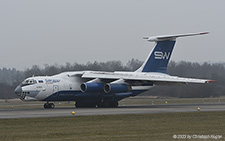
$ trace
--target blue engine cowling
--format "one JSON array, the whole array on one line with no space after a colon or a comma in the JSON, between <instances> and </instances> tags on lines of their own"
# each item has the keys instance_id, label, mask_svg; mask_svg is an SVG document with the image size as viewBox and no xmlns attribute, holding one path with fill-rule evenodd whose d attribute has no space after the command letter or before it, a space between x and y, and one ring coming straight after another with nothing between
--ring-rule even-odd
<instances>
[{"instance_id":1,"label":"blue engine cowling","mask_svg":"<svg viewBox=\"0 0 225 141\"><path fill-rule=\"evenodd\" d=\"M82 92L103 92L103 90L104 84L100 83L82 83L80 87Z\"/></svg>"},{"instance_id":2,"label":"blue engine cowling","mask_svg":"<svg viewBox=\"0 0 225 141\"><path fill-rule=\"evenodd\" d=\"M107 84L104 86L104 92L107 93L125 93L131 91L131 86L127 84L123 83L112 83L110 84L111 83Z\"/></svg>"}]
</instances>

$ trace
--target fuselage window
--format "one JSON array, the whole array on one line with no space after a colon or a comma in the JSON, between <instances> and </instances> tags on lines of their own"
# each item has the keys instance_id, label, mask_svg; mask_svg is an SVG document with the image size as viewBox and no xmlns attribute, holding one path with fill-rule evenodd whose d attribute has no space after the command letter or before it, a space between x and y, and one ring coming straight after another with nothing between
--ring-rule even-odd
<instances>
[{"instance_id":1,"label":"fuselage window","mask_svg":"<svg viewBox=\"0 0 225 141\"><path fill-rule=\"evenodd\" d=\"M43 80L38 80L39 83L43 83Z\"/></svg>"}]
</instances>

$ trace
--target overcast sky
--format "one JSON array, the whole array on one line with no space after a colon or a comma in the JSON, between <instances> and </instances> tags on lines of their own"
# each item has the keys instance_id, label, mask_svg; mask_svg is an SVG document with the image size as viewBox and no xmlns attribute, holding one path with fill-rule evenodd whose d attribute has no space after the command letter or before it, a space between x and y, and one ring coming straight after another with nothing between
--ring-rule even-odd
<instances>
[{"instance_id":1,"label":"overcast sky","mask_svg":"<svg viewBox=\"0 0 225 141\"><path fill-rule=\"evenodd\" d=\"M178 39L171 59L175 61L208 62L225 62L225 48L224 44L225 38L225 0L190 0L186 1L180 0L109 0L35 0L0 0L0 67L14 68L22 70L29 68L36 64L42 66L45 64L52 64L56 63L60 65L68 62L73 64L74 62L83 63L98 61L120 60L124 63L133 58L144 61L154 44L146 41L141 38L144 36L149 36L210 31L209 35L181 38Z\"/></svg>"}]
</instances>

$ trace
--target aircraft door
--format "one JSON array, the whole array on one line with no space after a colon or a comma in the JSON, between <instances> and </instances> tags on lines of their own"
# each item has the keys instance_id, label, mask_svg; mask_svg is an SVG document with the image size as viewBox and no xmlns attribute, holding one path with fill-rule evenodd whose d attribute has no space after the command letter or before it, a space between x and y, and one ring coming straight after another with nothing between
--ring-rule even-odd
<instances>
[{"instance_id":1,"label":"aircraft door","mask_svg":"<svg viewBox=\"0 0 225 141\"><path fill-rule=\"evenodd\" d=\"M59 91L59 86L55 85L53 85L53 93L55 93Z\"/></svg>"}]
</instances>

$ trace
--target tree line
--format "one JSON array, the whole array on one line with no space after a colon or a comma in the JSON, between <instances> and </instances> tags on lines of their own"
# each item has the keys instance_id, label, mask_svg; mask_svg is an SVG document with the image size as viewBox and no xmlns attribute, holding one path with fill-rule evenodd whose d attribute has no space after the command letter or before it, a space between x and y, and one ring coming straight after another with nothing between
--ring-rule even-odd
<instances>
[{"instance_id":1,"label":"tree line","mask_svg":"<svg viewBox=\"0 0 225 141\"><path fill-rule=\"evenodd\" d=\"M201 78L205 78L215 80L218 82L207 84L195 84L185 85L163 86L158 86L141 95L155 95L159 96L182 97L217 97L225 95L225 63L195 63L182 61L178 62L171 61L168 66L168 74L182 77ZM25 78L33 76L44 76L48 75L49 76L63 72L68 71L80 71L84 70L107 71L134 71L140 67L143 62L136 59L133 59L124 64L120 61L94 62L93 63L89 62L85 64L73 63L75 64L67 63L64 65L60 65L56 64L52 65L45 64L44 67L39 67L38 65L34 65L30 68L25 69L24 71L20 71L15 69L4 68L0 69L0 99L9 99L18 97L14 93L15 87L21 83Z\"/></svg>"}]
</instances>

